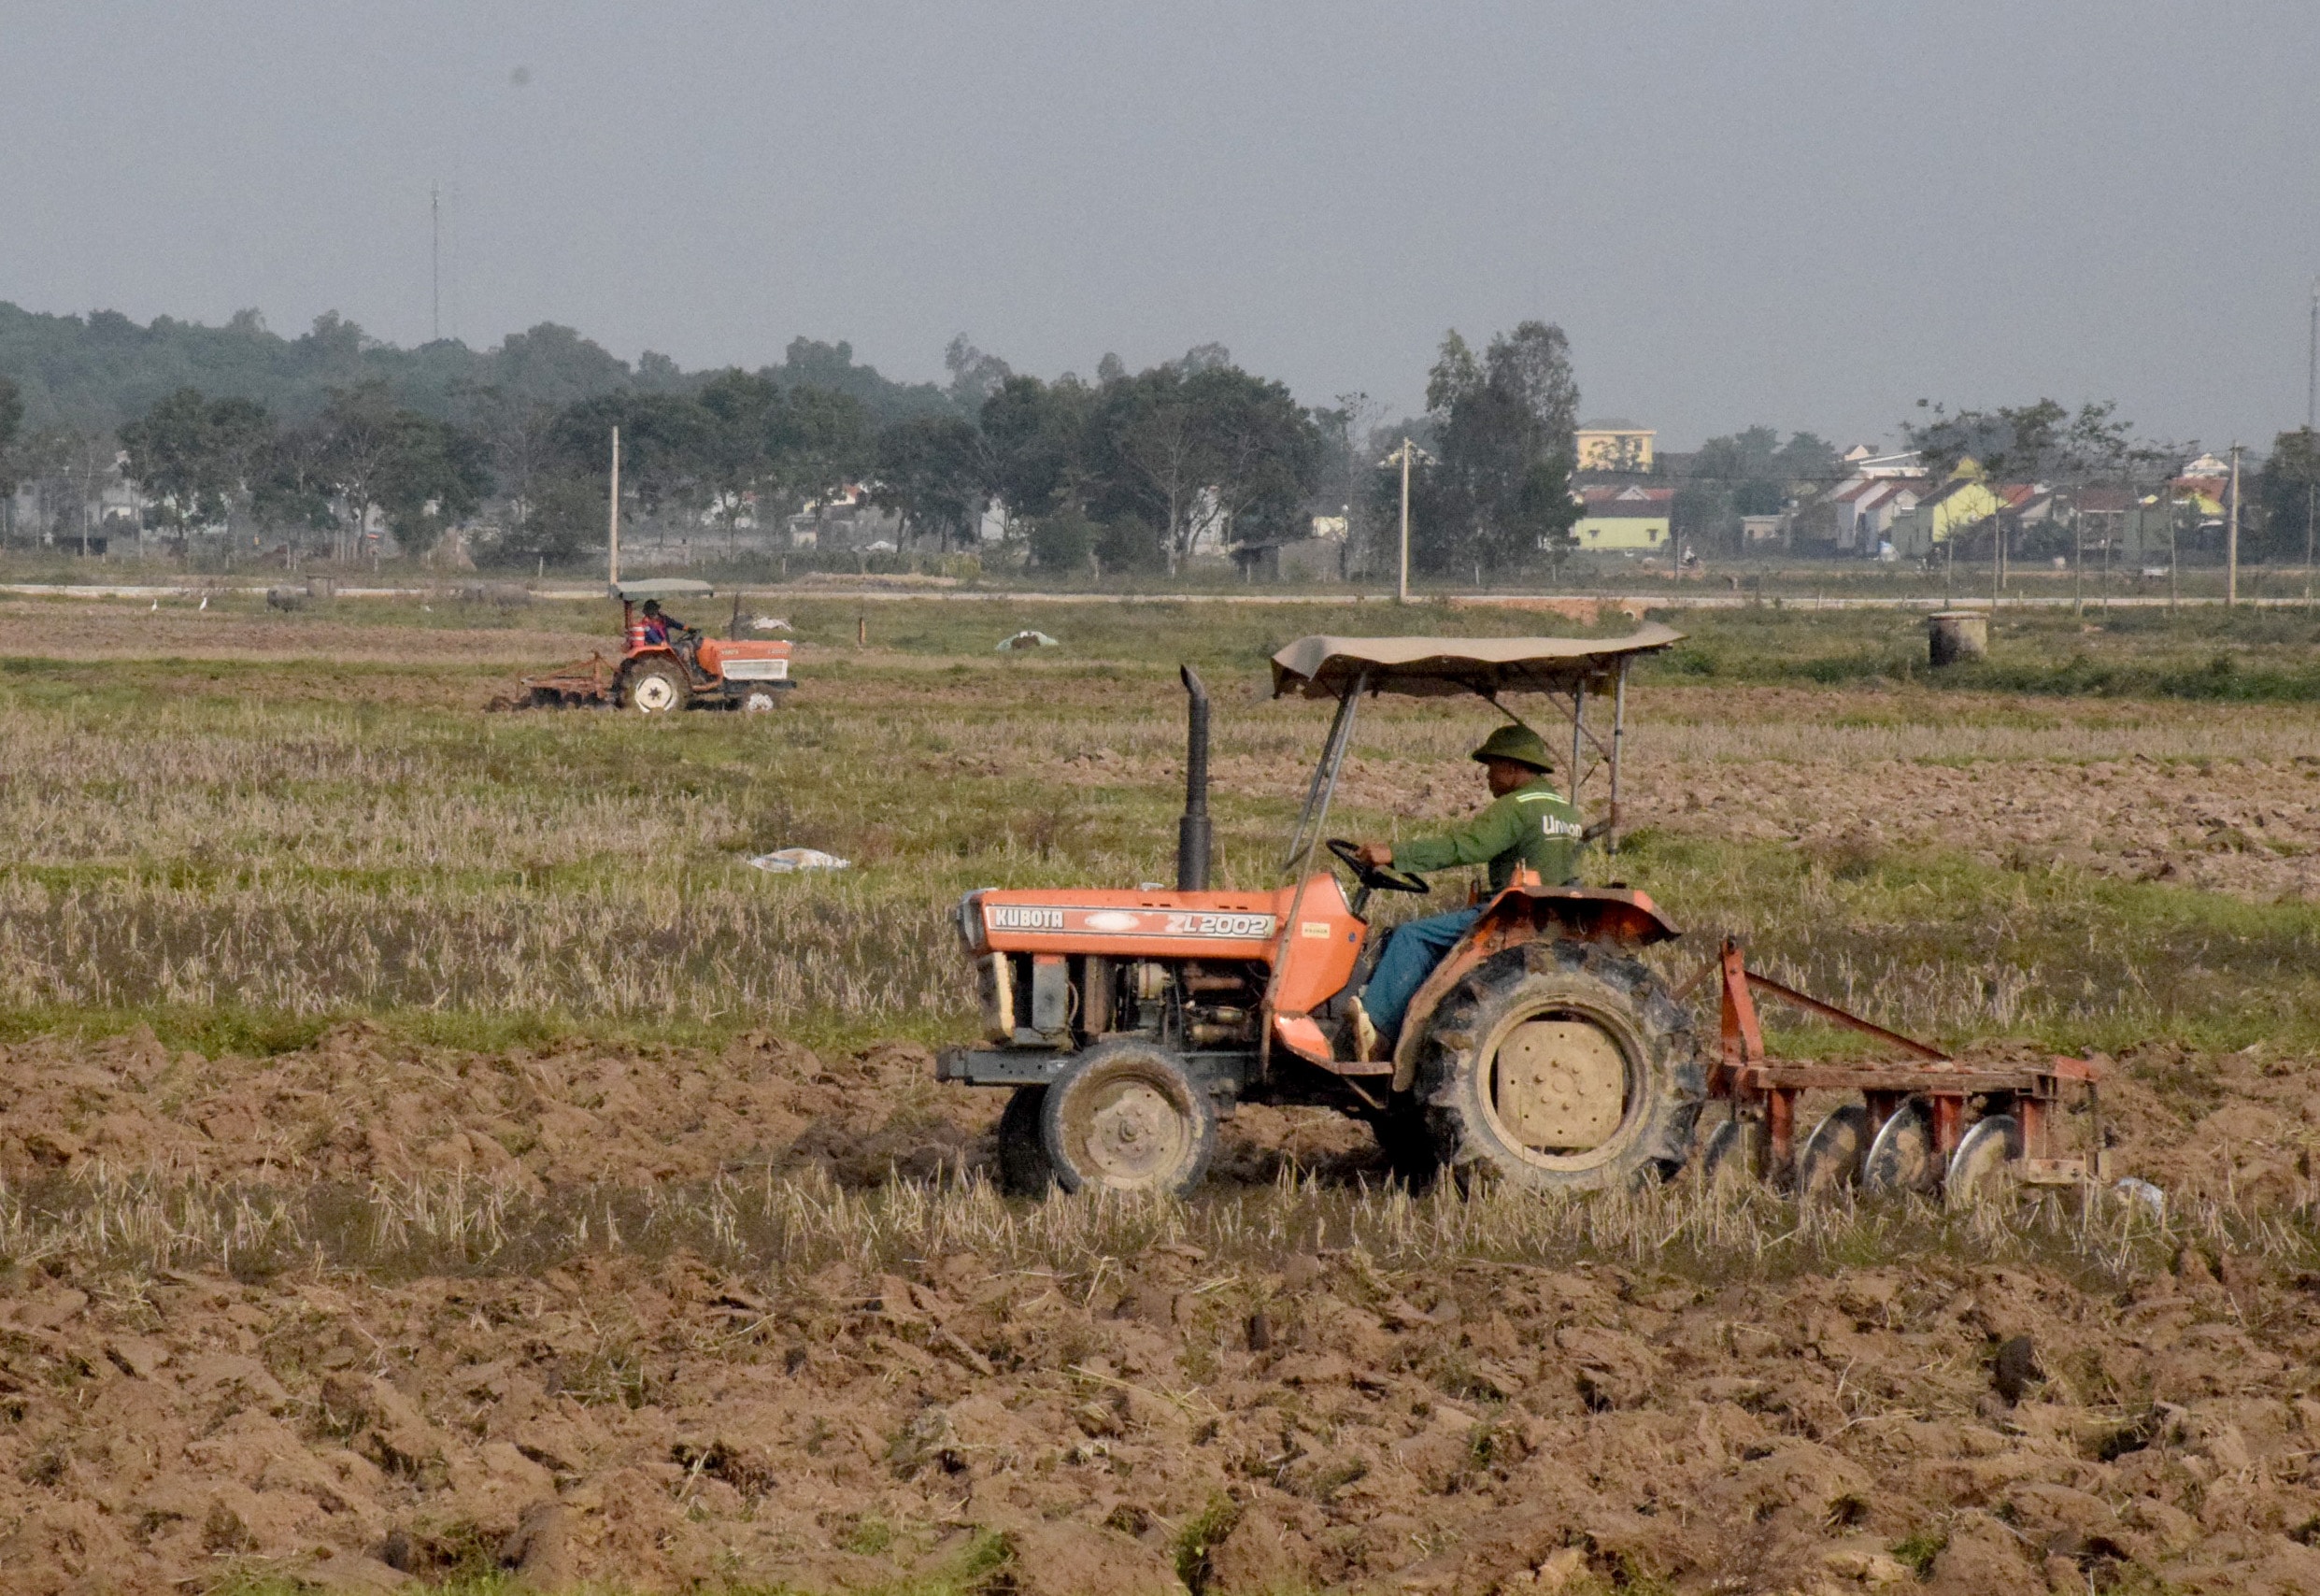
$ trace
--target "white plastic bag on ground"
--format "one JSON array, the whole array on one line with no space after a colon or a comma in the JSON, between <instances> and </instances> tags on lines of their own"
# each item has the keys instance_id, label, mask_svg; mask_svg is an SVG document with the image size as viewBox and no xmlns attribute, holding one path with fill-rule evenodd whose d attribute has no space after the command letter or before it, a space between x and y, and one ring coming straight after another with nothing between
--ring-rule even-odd
<instances>
[{"instance_id":1,"label":"white plastic bag on ground","mask_svg":"<svg viewBox=\"0 0 2320 1596\"><path fill-rule=\"evenodd\" d=\"M818 849L804 848L788 848L747 858L747 862L761 870L772 873L791 873L814 870L840 870L850 868L850 862Z\"/></svg>"}]
</instances>

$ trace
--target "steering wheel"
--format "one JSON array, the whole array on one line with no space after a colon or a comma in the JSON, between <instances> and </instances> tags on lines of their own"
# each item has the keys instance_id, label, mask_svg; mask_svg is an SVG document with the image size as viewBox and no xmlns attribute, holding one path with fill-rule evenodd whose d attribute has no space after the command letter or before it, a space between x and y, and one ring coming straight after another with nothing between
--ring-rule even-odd
<instances>
[{"instance_id":1,"label":"steering wheel","mask_svg":"<svg viewBox=\"0 0 2320 1596\"><path fill-rule=\"evenodd\" d=\"M1343 838L1330 838L1326 844L1328 849L1355 875L1357 880L1363 889L1422 895L1430 893L1430 885L1421 877L1410 873L1391 868L1367 865L1358 859L1359 845Z\"/></svg>"}]
</instances>

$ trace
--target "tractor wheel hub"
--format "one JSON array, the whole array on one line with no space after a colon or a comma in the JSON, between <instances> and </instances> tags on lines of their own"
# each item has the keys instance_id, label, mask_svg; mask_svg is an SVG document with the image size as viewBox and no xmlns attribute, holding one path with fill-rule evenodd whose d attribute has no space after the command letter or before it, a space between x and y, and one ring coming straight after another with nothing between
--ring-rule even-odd
<instances>
[{"instance_id":1,"label":"tractor wheel hub","mask_svg":"<svg viewBox=\"0 0 2320 1596\"><path fill-rule=\"evenodd\" d=\"M1168 1166L1182 1156L1182 1120L1174 1104L1157 1089L1141 1081L1126 1080L1109 1084L1089 1107L1088 1146L1096 1161L1116 1177L1134 1179Z\"/></svg>"},{"instance_id":2,"label":"tractor wheel hub","mask_svg":"<svg viewBox=\"0 0 2320 1596\"><path fill-rule=\"evenodd\" d=\"M1497 1053L1493 1081L1494 1105L1501 1120L1523 1145L1541 1151L1582 1152L1600 1146L1617 1131L1626 1110L1628 1065L1618 1043L1601 1028L1582 1019L1545 1019L1525 1021L1507 1034Z\"/></svg>"}]
</instances>

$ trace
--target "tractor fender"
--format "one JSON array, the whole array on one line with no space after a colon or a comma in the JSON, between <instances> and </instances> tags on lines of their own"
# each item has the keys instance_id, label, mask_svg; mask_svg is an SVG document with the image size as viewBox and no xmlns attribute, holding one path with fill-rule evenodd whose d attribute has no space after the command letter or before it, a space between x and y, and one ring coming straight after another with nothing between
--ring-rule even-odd
<instances>
[{"instance_id":1,"label":"tractor fender","mask_svg":"<svg viewBox=\"0 0 2320 1596\"><path fill-rule=\"evenodd\" d=\"M1624 888L1548 887L1516 883L1491 899L1463 938L1442 960L1415 994L1405 1014L1394 1054L1393 1090L1405 1093L1414 1087L1424 1038L1437 1005L1476 964L1502 950L1544 936L1642 948L1682 935L1644 891Z\"/></svg>"}]
</instances>

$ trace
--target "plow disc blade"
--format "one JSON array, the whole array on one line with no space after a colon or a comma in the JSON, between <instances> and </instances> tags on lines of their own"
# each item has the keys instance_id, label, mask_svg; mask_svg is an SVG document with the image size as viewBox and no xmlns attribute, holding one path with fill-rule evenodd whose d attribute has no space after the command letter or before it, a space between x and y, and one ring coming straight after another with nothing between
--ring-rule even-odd
<instances>
[{"instance_id":1,"label":"plow disc blade","mask_svg":"<svg viewBox=\"0 0 2320 1596\"><path fill-rule=\"evenodd\" d=\"M1763 1161L1763 1134L1760 1121L1743 1118L1722 1119L1703 1139L1697 1161L1702 1184L1716 1191L1758 1180Z\"/></svg>"},{"instance_id":2,"label":"plow disc blade","mask_svg":"<svg viewBox=\"0 0 2320 1596\"><path fill-rule=\"evenodd\" d=\"M1796 1190L1800 1201L1833 1199L1859 1182L1864 1159L1871 1141L1869 1113L1865 1105L1855 1104L1839 1107L1825 1117L1807 1139L1797 1161Z\"/></svg>"},{"instance_id":3,"label":"plow disc blade","mask_svg":"<svg viewBox=\"0 0 2320 1596\"><path fill-rule=\"evenodd\" d=\"M1892 1114L1872 1143L1862 1168L1862 1184L1867 1190L1879 1194L1908 1192L1929 1195L1942 1184L1942 1172L1930 1113L1922 1100L1911 1099Z\"/></svg>"},{"instance_id":4,"label":"plow disc blade","mask_svg":"<svg viewBox=\"0 0 2320 1596\"><path fill-rule=\"evenodd\" d=\"M2000 1114L1983 1118L1965 1134L1951 1161L1944 1182L1945 1204L1954 1210L1983 1201L2003 1201L2017 1188L2025 1141L2021 1126L2014 1115Z\"/></svg>"}]
</instances>

